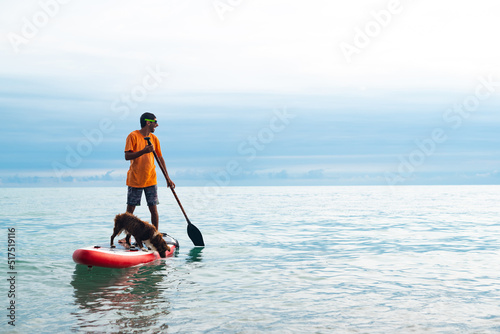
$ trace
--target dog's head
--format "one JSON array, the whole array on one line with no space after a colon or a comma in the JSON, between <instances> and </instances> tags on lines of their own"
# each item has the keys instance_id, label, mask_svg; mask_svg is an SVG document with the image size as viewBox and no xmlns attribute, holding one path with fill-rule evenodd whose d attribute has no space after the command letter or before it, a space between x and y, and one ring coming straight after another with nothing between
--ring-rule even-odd
<instances>
[{"instance_id":1,"label":"dog's head","mask_svg":"<svg viewBox=\"0 0 500 334\"><path fill-rule=\"evenodd\" d=\"M155 247L161 258L165 258L166 256L166 252L169 251L170 251L170 247L168 246L166 242L163 238L161 234L157 234L150 240L151 244Z\"/></svg>"}]
</instances>

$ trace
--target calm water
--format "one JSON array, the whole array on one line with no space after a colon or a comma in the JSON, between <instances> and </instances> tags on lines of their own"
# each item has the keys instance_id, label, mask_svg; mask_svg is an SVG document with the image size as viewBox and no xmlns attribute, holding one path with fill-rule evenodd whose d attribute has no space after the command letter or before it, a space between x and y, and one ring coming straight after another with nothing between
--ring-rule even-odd
<instances>
[{"instance_id":1,"label":"calm water","mask_svg":"<svg viewBox=\"0 0 500 334\"><path fill-rule=\"evenodd\" d=\"M160 229L178 238L182 246L175 257L127 269L86 268L72 262L72 253L76 248L109 242L114 215L125 210L125 188L0 189L0 221L2 233L2 306L0 330L10 332L13 328L7 325L7 256L6 251L7 227L16 227L16 246L16 330L20 333L112 332L139 333L493 333L500 332L500 186L424 186L414 187L235 187L219 189L208 198L201 196L198 188L176 188L190 219L202 231L207 247L195 249L186 234L186 223L168 189L160 189ZM148 207L142 206L135 213L149 221Z\"/></svg>"}]
</instances>

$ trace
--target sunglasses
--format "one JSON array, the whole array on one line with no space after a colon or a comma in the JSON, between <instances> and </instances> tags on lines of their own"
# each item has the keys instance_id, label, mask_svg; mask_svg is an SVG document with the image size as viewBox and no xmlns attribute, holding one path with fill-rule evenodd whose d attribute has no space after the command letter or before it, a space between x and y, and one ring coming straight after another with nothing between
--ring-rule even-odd
<instances>
[{"instance_id":1,"label":"sunglasses","mask_svg":"<svg viewBox=\"0 0 500 334\"><path fill-rule=\"evenodd\" d=\"M154 123L158 123L157 120L147 119L143 119L146 121L148 121Z\"/></svg>"}]
</instances>

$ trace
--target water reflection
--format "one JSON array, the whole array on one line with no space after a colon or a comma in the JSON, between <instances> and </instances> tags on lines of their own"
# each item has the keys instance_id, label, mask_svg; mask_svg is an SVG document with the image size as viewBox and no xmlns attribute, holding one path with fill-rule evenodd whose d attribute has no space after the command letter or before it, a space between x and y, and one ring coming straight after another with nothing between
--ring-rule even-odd
<instances>
[{"instance_id":1,"label":"water reflection","mask_svg":"<svg viewBox=\"0 0 500 334\"><path fill-rule=\"evenodd\" d=\"M75 331L90 332L139 332L143 331L157 333L166 332L168 328L167 322L172 308L171 302L172 296L182 283L190 283L191 288L195 282L188 282L186 273L197 268L203 259L203 247L194 247L186 254L185 261L178 262L174 260L178 254L170 261L156 261L146 264L130 268L118 269L95 267L89 270L86 266L76 264L71 283L74 289L74 303L78 306L78 310L72 314L76 319ZM175 267L176 262L181 268Z\"/></svg>"},{"instance_id":2,"label":"water reflection","mask_svg":"<svg viewBox=\"0 0 500 334\"><path fill-rule=\"evenodd\" d=\"M95 267L90 270L85 266L76 265L71 284L74 288L75 304L81 309L73 315L77 318L78 330L91 331L100 331L105 325L105 330L115 332L122 331L131 332L137 330L155 328L160 331L166 329L167 325L161 323L169 313L170 301L164 297L162 293L166 286L162 283L168 274L168 269L164 262L150 264L122 269L115 269Z\"/></svg>"},{"instance_id":3,"label":"water reflection","mask_svg":"<svg viewBox=\"0 0 500 334\"><path fill-rule=\"evenodd\" d=\"M197 262L201 262L202 260L202 252L204 248L205 247L193 247L195 248L191 249L187 257L186 258L186 262L188 263Z\"/></svg>"}]
</instances>

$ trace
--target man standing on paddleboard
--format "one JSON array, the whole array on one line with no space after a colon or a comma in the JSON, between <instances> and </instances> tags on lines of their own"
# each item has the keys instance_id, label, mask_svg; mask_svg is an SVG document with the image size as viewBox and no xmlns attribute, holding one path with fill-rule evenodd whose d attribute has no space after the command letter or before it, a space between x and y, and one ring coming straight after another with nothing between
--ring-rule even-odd
<instances>
[{"instance_id":1,"label":"man standing on paddleboard","mask_svg":"<svg viewBox=\"0 0 500 334\"><path fill-rule=\"evenodd\" d=\"M165 162L162 156L159 139L153 134L158 124L155 114L147 112L140 116L141 129L131 132L126 139L125 154L125 159L130 162L130 167L127 175L127 179L126 183L128 187L127 206L127 212L133 213L135 209L141 202L142 192L144 191L146 199L151 215L151 222L158 231L159 225L159 218L157 208L158 201L157 188L157 179L154 161L156 161L152 152L155 151L158 157L159 162L167 172ZM167 182L168 187L175 188L175 185L166 172ZM148 145L144 137L150 137L152 145Z\"/></svg>"}]
</instances>

